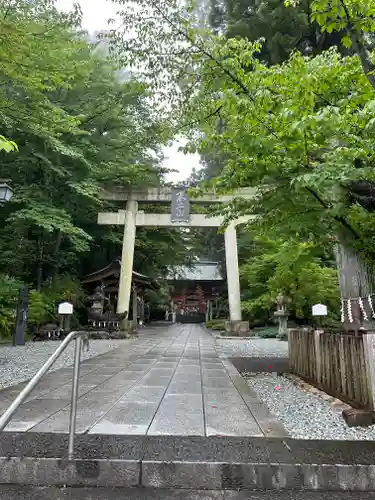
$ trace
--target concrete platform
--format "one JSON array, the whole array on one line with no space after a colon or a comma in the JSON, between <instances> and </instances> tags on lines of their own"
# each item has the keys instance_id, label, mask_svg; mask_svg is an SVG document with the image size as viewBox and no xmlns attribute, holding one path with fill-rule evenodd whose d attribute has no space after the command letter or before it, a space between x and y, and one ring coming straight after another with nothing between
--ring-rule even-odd
<instances>
[{"instance_id":1,"label":"concrete platform","mask_svg":"<svg viewBox=\"0 0 375 500\"><path fill-rule=\"evenodd\" d=\"M230 362L216 351L215 341L200 325L175 325L151 329L130 342L124 341L123 347L84 362L81 371L76 432L90 434L137 436L188 436L287 437L286 431L250 389ZM71 381L71 369L63 369L48 374L7 426L6 431L16 432L67 433L69 428ZM0 412L4 411L25 384L20 384L0 392Z\"/></svg>"}]
</instances>

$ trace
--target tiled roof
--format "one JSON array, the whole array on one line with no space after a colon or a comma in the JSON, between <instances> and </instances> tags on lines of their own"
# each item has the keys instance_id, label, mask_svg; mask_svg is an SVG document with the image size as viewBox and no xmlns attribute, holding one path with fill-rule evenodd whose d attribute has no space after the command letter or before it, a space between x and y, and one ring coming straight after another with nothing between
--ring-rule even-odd
<instances>
[{"instance_id":1,"label":"tiled roof","mask_svg":"<svg viewBox=\"0 0 375 500\"><path fill-rule=\"evenodd\" d=\"M207 263L197 263L191 267L185 266L180 266L170 269L167 279L170 281L178 280L201 281L222 281L223 279L220 272L218 262L209 262Z\"/></svg>"}]
</instances>

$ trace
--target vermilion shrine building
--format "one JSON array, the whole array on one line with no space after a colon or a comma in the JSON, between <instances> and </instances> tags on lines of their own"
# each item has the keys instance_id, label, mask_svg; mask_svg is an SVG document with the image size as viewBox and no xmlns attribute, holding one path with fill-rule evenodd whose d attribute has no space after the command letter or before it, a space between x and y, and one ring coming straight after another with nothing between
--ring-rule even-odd
<instances>
[{"instance_id":1,"label":"vermilion shrine building","mask_svg":"<svg viewBox=\"0 0 375 500\"><path fill-rule=\"evenodd\" d=\"M170 272L167 278L169 285L171 301L171 310L176 311L176 320L179 322L200 322L205 321L207 310L213 311L215 308L220 289L224 286L224 281L217 262L209 262L199 261L191 267L182 267Z\"/></svg>"}]
</instances>

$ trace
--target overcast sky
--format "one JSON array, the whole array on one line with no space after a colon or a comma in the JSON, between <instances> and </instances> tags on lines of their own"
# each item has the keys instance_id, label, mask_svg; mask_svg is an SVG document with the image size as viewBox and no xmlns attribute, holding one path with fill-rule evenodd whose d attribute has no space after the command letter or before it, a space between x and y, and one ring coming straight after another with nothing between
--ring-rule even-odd
<instances>
[{"instance_id":1,"label":"overcast sky","mask_svg":"<svg viewBox=\"0 0 375 500\"><path fill-rule=\"evenodd\" d=\"M120 6L118 4L114 4L109 0L57 0L57 6L63 10L70 10L74 3L80 3L83 13L83 28L91 32L98 30L102 30L108 28L107 21L111 18L116 18L116 12ZM178 152L178 148L183 144L175 142L172 147L165 148L164 152L166 157L164 165L169 168L178 170L178 173L168 175L168 180L173 181L183 180L189 176L193 167L199 168L199 154L188 155Z\"/></svg>"}]
</instances>

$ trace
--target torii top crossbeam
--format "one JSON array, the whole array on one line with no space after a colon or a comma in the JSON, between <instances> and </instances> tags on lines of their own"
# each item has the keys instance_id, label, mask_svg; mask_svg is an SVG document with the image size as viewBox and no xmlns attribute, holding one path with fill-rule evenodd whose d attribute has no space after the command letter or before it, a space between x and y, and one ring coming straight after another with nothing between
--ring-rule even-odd
<instances>
[{"instance_id":1,"label":"torii top crossbeam","mask_svg":"<svg viewBox=\"0 0 375 500\"><path fill-rule=\"evenodd\" d=\"M118 187L109 191L103 191L101 195L101 199L112 201L126 201L132 199L138 202L169 203L172 201L172 187L150 188L145 190L139 189L119 188ZM195 198L190 198L190 203L202 204L217 203L227 203L237 196L247 199L251 199L255 194L255 188L242 188L229 195L216 195L213 191L205 193Z\"/></svg>"}]
</instances>

